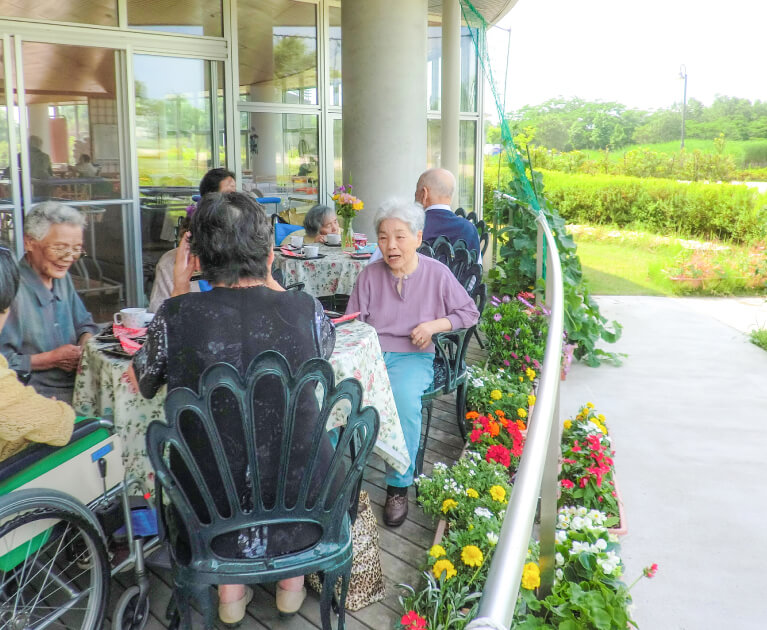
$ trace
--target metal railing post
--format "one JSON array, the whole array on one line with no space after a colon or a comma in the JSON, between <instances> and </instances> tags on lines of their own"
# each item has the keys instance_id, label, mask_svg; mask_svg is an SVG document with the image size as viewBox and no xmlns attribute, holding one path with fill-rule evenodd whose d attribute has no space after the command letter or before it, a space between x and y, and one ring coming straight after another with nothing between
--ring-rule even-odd
<instances>
[{"instance_id":1,"label":"metal railing post","mask_svg":"<svg viewBox=\"0 0 767 630\"><path fill-rule=\"evenodd\" d=\"M536 218L547 248L546 285L551 308L545 353L538 386L536 403L529 423L527 439L506 513L481 598L477 617L468 624L467 630L495 630L511 627L531 533L546 467L547 471L542 514L542 533L549 542L548 554L551 558L543 569L553 573L553 531L556 520L556 490L558 435L558 396L564 323L564 300L561 265L555 241L543 214L538 212ZM506 199L518 203L512 196L502 195Z\"/></svg>"}]
</instances>

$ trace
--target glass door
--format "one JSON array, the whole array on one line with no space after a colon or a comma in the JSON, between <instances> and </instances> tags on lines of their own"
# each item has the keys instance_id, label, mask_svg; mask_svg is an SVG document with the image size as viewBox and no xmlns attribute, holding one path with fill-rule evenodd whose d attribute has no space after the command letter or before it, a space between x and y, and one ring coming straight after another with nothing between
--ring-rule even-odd
<instances>
[{"instance_id":1,"label":"glass door","mask_svg":"<svg viewBox=\"0 0 767 630\"><path fill-rule=\"evenodd\" d=\"M5 36L0 42L0 70L3 74L0 84L0 246L11 249L19 258L23 253L23 240L21 232L21 211L19 202L20 198L18 175L18 161L10 159L12 155L16 155L18 132L17 118L8 114L13 113L13 80L11 39Z\"/></svg>"},{"instance_id":2,"label":"glass door","mask_svg":"<svg viewBox=\"0 0 767 630\"><path fill-rule=\"evenodd\" d=\"M111 320L112 313L121 308L134 290L135 275L130 268L129 222L133 207L127 170L125 144L120 129L124 127L122 64L123 51L106 48L57 44L35 41L22 41L17 38L14 42L13 122L18 121L18 155L3 158L0 138L0 163L17 162L18 169L10 168L11 189L20 188L16 206L24 217L36 203L50 201L77 208L86 218L85 239L86 255L75 263L70 271L75 287L96 321ZM17 246L22 235L15 233Z\"/></svg>"}]
</instances>

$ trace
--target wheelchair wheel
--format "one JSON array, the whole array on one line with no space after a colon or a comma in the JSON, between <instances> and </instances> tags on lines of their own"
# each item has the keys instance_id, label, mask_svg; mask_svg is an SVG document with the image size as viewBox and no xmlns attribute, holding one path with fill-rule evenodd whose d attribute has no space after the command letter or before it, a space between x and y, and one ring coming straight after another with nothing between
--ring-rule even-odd
<instances>
[{"instance_id":1,"label":"wheelchair wheel","mask_svg":"<svg viewBox=\"0 0 767 630\"><path fill-rule=\"evenodd\" d=\"M132 586L125 591L120 598L116 606L113 616L112 626L113 630L143 630L147 624L149 617L149 599L148 594L143 598L143 602L140 601L140 590L138 586Z\"/></svg>"},{"instance_id":2,"label":"wheelchair wheel","mask_svg":"<svg viewBox=\"0 0 767 630\"><path fill-rule=\"evenodd\" d=\"M74 499L62 493L43 490L29 490L10 493L0 498L0 609L0 630L34 630L39 629L98 630L102 628L109 589L110 571L102 533L94 516Z\"/></svg>"}]
</instances>

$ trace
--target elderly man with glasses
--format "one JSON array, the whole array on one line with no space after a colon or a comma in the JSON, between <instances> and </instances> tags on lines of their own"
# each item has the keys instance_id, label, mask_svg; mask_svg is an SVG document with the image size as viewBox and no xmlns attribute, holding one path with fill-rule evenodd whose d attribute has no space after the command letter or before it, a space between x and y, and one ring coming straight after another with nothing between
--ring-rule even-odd
<instances>
[{"instance_id":1,"label":"elderly man with glasses","mask_svg":"<svg viewBox=\"0 0 767 630\"><path fill-rule=\"evenodd\" d=\"M8 361L9 367L19 374L30 374L30 383L40 394L71 403L76 372L86 340L99 330L77 294L68 272L72 264L84 254L83 241L84 216L77 210L55 202L45 202L34 207L24 220L24 239L26 254L19 264L21 281L19 291L11 307L7 323L0 336L0 351Z\"/></svg>"}]
</instances>

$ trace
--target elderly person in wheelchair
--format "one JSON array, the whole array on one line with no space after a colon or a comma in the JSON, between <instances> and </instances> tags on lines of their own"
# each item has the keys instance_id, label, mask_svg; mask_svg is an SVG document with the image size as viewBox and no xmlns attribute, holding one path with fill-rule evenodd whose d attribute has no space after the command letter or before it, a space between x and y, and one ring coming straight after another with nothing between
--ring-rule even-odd
<instances>
[{"instance_id":1,"label":"elderly person in wheelchair","mask_svg":"<svg viewBox=\"0 0 767 630\"><path fill-rule=\"evenodd\" d=\"M435 347L431 337L436 333L473 326L477 322L479 314L473 300L444 264L418 253L425 221L423 208L414 202L393 200L383 204L374 217L381 259L370 262L358 277L347 306L346 313L361 312L359 317L377 330L411 462L408 472L398 473L387 465L387 496L384 512L384 522L391 527L400 526L408 515L407 489L412 484L421 430L421 396L432 383Z\"/></svg>"},{"instance_id":2,"label":"elderly person in wheelchair","mask_svg":"<svg viewBox=\"0 0 767 630\"><path fill-rule=\"evenodd\" d=\"M147 342L135 356L132 364L141 394L152 398L164 383L171 390L185 387L197 392L201 374L213 364L226 361L243 374L253 358L270 349L284 354L293 370L312 357L329 358L335 343L335 330L318 301L302 291L285 291L270 275L274 256L271 224L263 211L251 197L243 193L207 194L190 220L191 253L198 258L204 278L214 287L210 292L182 294L164 301L147 331ZM222 536L218 553L227 557L257 558L291 553L310 546L318 537L309 524L286 524L275 527L253 527ZM257 403L258 456L268 464L259 472L258 483L267 497L274 494L282 439L273 418L279 417L279 386L264 384ZM249 500L253 474L246 468L247 456L240 415L233 400L220 400L215 421L225 444L227 460L244 501ZM311 441L318 412L315 398L302 398L301 424L293 432L304 437L295 448L287 484L296 492L306 472L303 468L313 445ZM242 619L253 592L240 584L219 585L219 618L226 623L237 623ZM278 581L275 601L283 614L297 613L306 595L302 576ZM189 544L183 523L170 512L168 524L172 546L181 558ZM192 450L200 453L210 448L203 431L194 430L186 437ZM194 483L179 458L169 464L182 486ZM321 461L329 462L334 449L326 432L320 443ZM216 461L211 456L204 461L204 479L217 478ZM316 469L311 483L320 482L325 473Z\"/></svg>"}]
</instances>

